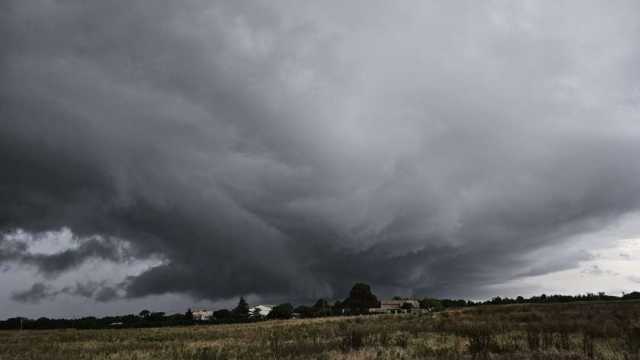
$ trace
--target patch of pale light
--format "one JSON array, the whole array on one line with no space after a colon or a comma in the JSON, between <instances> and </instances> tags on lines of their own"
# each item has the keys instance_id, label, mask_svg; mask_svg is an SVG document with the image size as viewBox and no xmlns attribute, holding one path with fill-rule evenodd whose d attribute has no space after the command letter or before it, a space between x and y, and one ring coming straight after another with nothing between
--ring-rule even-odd
<instances>
[{"instance_id":1,"label":"patch of pale light","mask_svg":"<svg viewBox=\"0 0 640 360\"><path fill-rule=\"evenodd\" d=\"M64 227L58 230L54 230L38 233L34 233L19 229L3 234L3 241L9 244L25 244L27 247L26 252L33 255L53 255L68 250L77 248L80 244L80 240L74 236L73 232L68 227Z\"/></svg>"},{"instance_id":2,"label":"patch of pale light","mask_svg":"<svg viewBox=\"0 0 640 360\"><path fill-rule=\"evenodd\" d=\"M139 275L156 266L166 264L168 260L159 254L153 254L143 257L137 257L133 255L131 243L125 239L111 238L107 239L99 235L84 237L76 236L71 229L64 227L60 229L36 233L18 229L2 234L2 241L0 241L0 250L15 255L14 261L20 264L21 255L33 255L52 256L76 249L84 243L91 240L112 242L120 256L116 259L108 259L97 257L91 257L86 259L72 269L63 272L51 277L39 272L36 267L15 267L12 271L25 275L28 281L16 281L15 286L8 286L8 290L14 291L23 290L25 283L43 281L52 289L72 288L78 284L98 284L115 287L121 297L125 295L121 285L130 277ZM61 296L77 296L63 293ZM7 286L12 281L7 280Z\"/></svg>"},{"instance_id":3,"label":"patch of pale light","mask_svg":"<svg viewBox=\"0 0 640 360\"><path fill-rule=\"evenodd\" d=\"M510 296L514 288L526 291L520 295L536 295L541 293L552 294L578 294L603 292L613 295L621 295L622 293L640 290L640 277L636 274L640 274L640 238L630 238L614 241L612 246L587 252L592 255L590 259L579 262L577 267L541 275L526 277L495 286L495 290L500 291Z\"/></svg>"}]
</instances>

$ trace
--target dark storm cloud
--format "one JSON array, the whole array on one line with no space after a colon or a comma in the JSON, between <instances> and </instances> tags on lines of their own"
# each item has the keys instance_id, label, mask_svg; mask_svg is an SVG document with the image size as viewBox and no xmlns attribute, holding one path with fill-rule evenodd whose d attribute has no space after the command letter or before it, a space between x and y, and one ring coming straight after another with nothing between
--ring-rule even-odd
<instances>
[{"instance_id":1,"label":"dark storm cloud","mask_svg":"<svg viewBox=\"0 0 640 360\"><path fill-rule=\"evenodd\" d=\"M39 303L45 300L50 300L55 298L60 295L65 295L78 296L86 298L92 298L99 302L111 301L122 297L118 292L118 287L111 286L107 285L103 282L94 282L78 283L74 286L55 289L51 286L40 282L36 282L28 289L14 292L11 296L12 300L24 303Z\"/></svg>"},{"instance_id":2,"label":"dark storm cloud","mask_svg":"<svg viewBox=\"0 0 640 360\"><path fill-rule=\"evenodd\" d=\"M386 292L416 292L468 296L480 293L484 287L524 276L573 267L583 256L561 250L574 236L602 229L620 216L640 210L640 184L637 70L639 22L631 15L640 10L635 2L622 2L602 10L596 3L565 2L550 9L538 5L412 2L397 8L382 2L302 4L295 2L149 2L9 1L1 4L0 30L3 43L0 94L0 202L0 225L5 232L21 227L30 233L68 226L77 236L126 239L135 249L134 258L160 253L167 261L119 284L129 297L177 292L214 300L253 292L265 296L340 296L353 281L367 281ZM35 264L45 273L60 274L90 258L117 259L109 244L91 241L72 251L44 257L20 255L22 262ZM37 283L30 291L13 297L22 302L52 294ZM100 302L118 297L114 287L89 292Z\"/></svg>"}]
</instances>

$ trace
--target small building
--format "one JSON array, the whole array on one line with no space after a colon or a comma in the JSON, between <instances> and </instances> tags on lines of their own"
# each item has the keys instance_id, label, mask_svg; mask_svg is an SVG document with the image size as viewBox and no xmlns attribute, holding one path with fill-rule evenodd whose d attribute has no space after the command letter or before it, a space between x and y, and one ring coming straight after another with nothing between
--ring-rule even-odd
<instances>
[{"instance_id":1,"label":"small building","mask_svg":"<svg viewBox=\"0 0 640 360\"><path fill-rule=\"evenodd\" d=\"M273 306L271 305L257 305L253 307L252 306L249 310L249 315L254 315L258 310L260 315L261 316L267 316L272 310Z\"/></svg>"},{"instance_id":2,"label":"small building","mask_svg":"<svg viewBox=\"0 0 640 360\"><path fill-rule=\"evenodd\" d=\"M213 311L209 310L201 309L202 310L198 310L192 311L193 319L193 320L200 321L205 321L210 320L213 316Z\"/></svg>"},{"instance_id":3,"label":"small building","mask_svg":"<svg viewBox=\"0 0 640 360\"><path fill-rule=\"evenodd\" d=\"M390 314L413 313L421 313L425 311L420 308L420 304L417 300L411 299L403 299L401 300L382 300L380 303L380 307L376 308L370 308L369 313Z\"/></svg>"}]
</instances>

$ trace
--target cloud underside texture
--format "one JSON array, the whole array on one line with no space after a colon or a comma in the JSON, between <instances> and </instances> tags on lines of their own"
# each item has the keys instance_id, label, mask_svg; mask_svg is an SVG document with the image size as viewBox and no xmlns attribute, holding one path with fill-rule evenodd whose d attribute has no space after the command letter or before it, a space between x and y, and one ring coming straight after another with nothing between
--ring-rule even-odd
<instances>
[{"instance_id":1,"label":"cloud underside texture","mask_svg":"<svg viewBox=\"0 0 640 360\"><path fill-rule=\"evenodd\" d=\"M79 236L116 237L130 242L137 256L160 253L167 261L121 283L127 297L184 292L199 298L217 299L246 294L306 298L341 295L355 281L367 281L377 288L436 295L473 296L486 287L516 278L575 266L581 255L562 251L574 236L599 230L640 207L639 50L638 2L608 4L577 1L549 4L408 2L396 7L385 1L301 3L284 1L170 2L5 1L0 6L1 72L0 91L0 228L37 232L68 227ZM81 259L36 263L42 272L72 271ZM33 294L79 293L78 289L51 290L34 283ZM24 293L13 296L20 301L33 299Z\"/></svg>"}]
</instances>

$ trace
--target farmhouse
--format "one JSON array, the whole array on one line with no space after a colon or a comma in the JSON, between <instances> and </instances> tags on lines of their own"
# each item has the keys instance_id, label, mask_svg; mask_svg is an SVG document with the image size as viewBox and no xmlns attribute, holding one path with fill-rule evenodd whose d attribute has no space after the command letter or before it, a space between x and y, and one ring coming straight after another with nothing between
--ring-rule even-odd
<instances>
[{"instance_id":1,"label":"farmhouse","mask_svg":"<svg viewBox=\"0 0 640 360\"><path fill-rule=\"evenodd\" d=\"M413 299L407 299L397 300L382 300L380 303L380 307L376 308L370 308L368 312L372 313L394 314L405 313L419 313L423 312L418 301Z\"/></svg>"},{"instance_id":2,"label":"farmhouse","mask_svg":"<svg viewBox=\"0 0 640 360\"><path fill-rule=\"evenodd\" d=\"M213 311L209 310L202 309L200 310L196 310L192 312L193 318L194 320L199 321L204 321L209 320L211 319L213 315Z\"/></svg>"},{"instance_id":3,"label":"farmhouse","mask_svg":"<svg viewBox=\"0 0 640 360\"><path fill-rule=\"evenodd\" d=\"M273 307L274 306L268 305L256 305L258 306L251 307L248 313L253 315L256 314L256 311L259 311L260 316L268 316L271 311Z\"/></svg>"}]
</instances>

